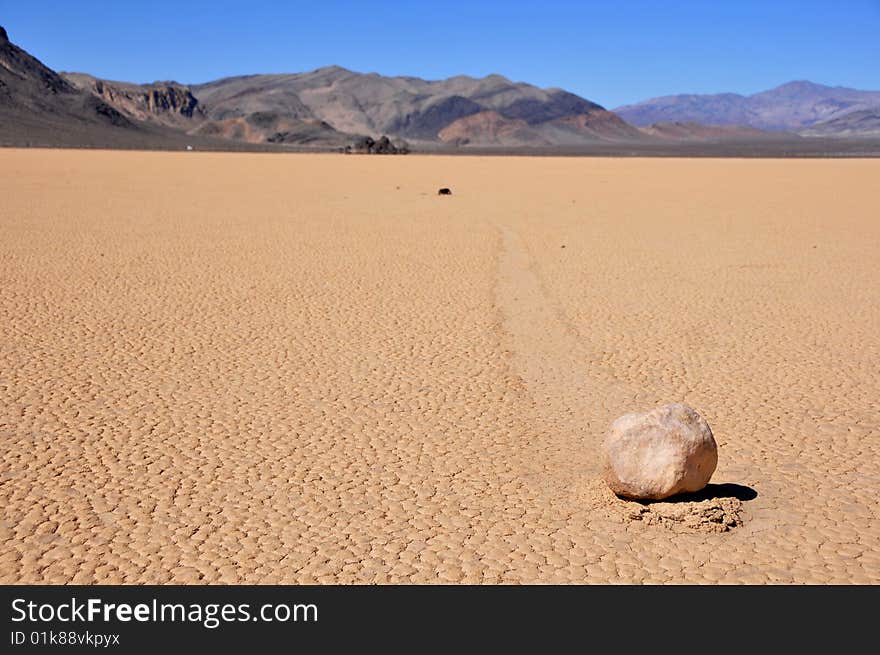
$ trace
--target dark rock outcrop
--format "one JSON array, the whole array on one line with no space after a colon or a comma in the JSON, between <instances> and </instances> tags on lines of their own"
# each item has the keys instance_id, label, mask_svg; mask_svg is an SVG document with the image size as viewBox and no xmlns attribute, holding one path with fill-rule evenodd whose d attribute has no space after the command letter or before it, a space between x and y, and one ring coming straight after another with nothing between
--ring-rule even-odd
<instances>
[{"instance_id":1,"label":"dark rock outcrop","mask_svg":"<svg viewBox=\"0 0 880 655\"><path fill-rule=\"evenodd\" d=\"M204 112L189 87L173 82L157 82L150 84L138 85L121 82L115 82L94 78L88 75L72 73L66 73L65 79L82 90L89 92L124 115L132 119L177 127L185 127L195 119L204 118Z\"/></svg>"},{"instance_id":2,"label":"dark rock outcrop","mask_svg":"<svg viewBox=\"0 0 880 655\"><path fill-rule=\"evenodd\" d=\"M170 84L161 84L147 90L144 96L149 110L155 113L169 112L192 118L194 112L198 106L198 101L192 94L189 88Z\"/></svg>"},{"instance_id":3,"label":"dark rock outcrop","mask_svg":"<svg viewBox=\"0 0 880 655\"><path fill-rule=\"evenodd\" d=\"M400 143L396 144L391 141L388 136L383 135L380 139L375 140L368 136L360 138L344 151L360 154L407 154L409 150L407 143Z\"/></svg>"}]
</instances>

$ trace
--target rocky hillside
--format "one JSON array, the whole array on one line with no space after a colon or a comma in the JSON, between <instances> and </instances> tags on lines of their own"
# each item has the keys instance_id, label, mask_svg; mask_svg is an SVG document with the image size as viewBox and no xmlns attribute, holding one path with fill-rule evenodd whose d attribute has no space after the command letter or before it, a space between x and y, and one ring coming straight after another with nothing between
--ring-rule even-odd
<instances>
[{"instance_id":1,"label":"rocky hillside","mask_svg":"<svg viewBox=\"0 0 880 655\"><path fill-rule=\"evenodd\" d=\"M876 108L852 112L840 117L824 122L815 124L802 133L807 136L875 137L880 137L880 105Z\"/></svg>"},{"instance_id":2,"label":"rocky hillside","mask_svg":"<svg viewBox=\"0 0 880 655\"><path fill-rule=\"evenodd\" d=\"M132 119L179 129L190 135L239 141L255 144L285 144L336 147L344 146L358 136L341 133L328 124L298 111L295 105L288 113L280 103L274 111L236 112L219 107L209 112L194 94L191 87L174 82L156 82L142 85L104 80L82 73L62 73L63 77L76 86L98 97Z\"/></svg>"},{"instance_id":3,"label":"rocky hillside","mask_svg":"<svg viewBox=\"0 0 880 655\"><path fill-rule=\"evenodd\" d=\"M0 27L0 145L123 147L184 147L190 144L216 148L235 143L259 144L266 147L283 146L309 146L341 148L351 143L359 136L342 133L326 123L310 117L301 120L282 111L275 115L259 112L238 116L231 112L210 115L189 87L173 82L159 82L143 85L98 79L90 75L78 73L58 74L9 40L6 30Z\"/></svg>"},{"instance_id":4,"label":"rocky hillside","mask_svg":"<svg viewBox=\"0 0 880 655\"><path fill-rule=\"evenodd\" d=\"M84 76L67 76L59 74L10 41L6 31L0 26L0 146L46 146L124 148L181 148L193 144L209 147L222 147L223 142L186 134L180 127L192 119L198 120L197 106L181 90L155 85L153 89L141 90L138 85L110 84Z\"/></svg>"},{"instance_id":5,"label":"rocky hillside","mask_svg":"<svg viewBox=\"0 0 880 655\"><path fill-rule=\"evenodd\" d=\"M194 119L204 118L204 112L198 101L187 86L171 82L158 82L142 85L102 80L89 75L77 73L61 73L62 77L79 89L87 91L131 118L138 120L173 126L186 126Z\"/></svg>"},{"instance_id":6,"label":"rocky hillside","mask_svg":"<svg viewBox=\"0 0 880 655\"><path fill-rule=\"evenodd\" d=\"M6 30L0 27L0 140L5 140L18 125L27 125L29 130L35 133L67 127L68 131L101 128L135 129L135 125L113 106L90 93L84 92L9 40Z\"/></svg>"}]
</instances>

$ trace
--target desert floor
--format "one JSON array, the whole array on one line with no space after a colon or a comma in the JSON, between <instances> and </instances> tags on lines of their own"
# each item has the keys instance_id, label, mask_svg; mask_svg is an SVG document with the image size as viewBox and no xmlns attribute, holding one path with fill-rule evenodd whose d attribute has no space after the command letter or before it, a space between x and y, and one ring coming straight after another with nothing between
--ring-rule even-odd
<instances>
[{"instance_id":1,"label":"desert floor","mask_svg":"<svg viewBox=\"0 0 880 655\"><path fill-rule=\"evenodd\" d=\"M298 155L0 150L0 541L0 581L7 583L296 583L315 582L880 583L880 160L712 160ZM642 505L617 499L600 482L600 443L611 419L675 400L690 403L706 417L719 443L719 465L707 493L683 501Z\"/></svg>"}]
</instances>

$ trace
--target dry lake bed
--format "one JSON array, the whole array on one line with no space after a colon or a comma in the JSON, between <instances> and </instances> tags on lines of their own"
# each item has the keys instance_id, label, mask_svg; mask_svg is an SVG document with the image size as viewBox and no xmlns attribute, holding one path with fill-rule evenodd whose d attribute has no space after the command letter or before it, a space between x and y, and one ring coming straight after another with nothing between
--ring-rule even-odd
<instances>
[{"instance_id":1,"label":"dry lake bed","mask_svg":"<svg viewBox=\"0 0 880 655\"><path fill-rule=\"evenodd\" d=\"M783 160L378 156L5 150L0 157L0 583L879 583L880 567L880 160ZM615 498L599 478L603 434L614 417L671 402L688 402L708 420L719 446L719 464L709 488L700 496L644 505Z\"/></svg>"}]
</instances>

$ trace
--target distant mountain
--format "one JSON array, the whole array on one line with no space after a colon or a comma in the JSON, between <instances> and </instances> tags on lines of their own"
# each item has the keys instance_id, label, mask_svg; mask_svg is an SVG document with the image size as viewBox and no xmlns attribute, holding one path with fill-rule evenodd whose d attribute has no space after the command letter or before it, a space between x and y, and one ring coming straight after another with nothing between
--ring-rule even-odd
<instances>
[{"instance_id":1,"label":"distant mountain","mask_svg":"<svg viewBox=\"0 0 880 655\"><path fill-rule=\"evenodd\" d=\"M357 136L339 133L329 126L298 121L268 120L264 115L249 116L238 125L233 121L212 121L188 86L171 82L160 82L143 85L102 80L89 75L76 73L57 73L9 40L6 30L0 26L0 145L64 146L83 147L183 147L191 144L217 148L233 139L248 142L264 142L268 145L316 143L323 147L341 147ZM258 132L260 138L248 138L251 132ZM251 129L246 121L251 121L256 125ZM261 138L266 130L269 138Z\"/></svg>"},{"instance_id":2,"label":"distant mountain","mask_svg":"<svg viewBox=\"0 0 880 655\"><path fill-rule=\"evenodd\" d=\"M483 78L460 76L439 80L357 73L334 65L305 73L238 76L190 86L171 81L142 84L105 80L83 73L57 73L11 42L0 26L0 145L19 145L162 148L203 147L227 149L275 149L312 148L375 153L407 152L407 143L424 148L554 149L577 148L606 152L695 152L693 144L712 146L712 153L738 142L739 152L765 152L763 144L774 142L785 153L797 136L765 129L809 129L811 135L878 135L875 107L880 105L880 92L865 92L798 82L756 95L678 96L658 99L620 110L641 129L594 102L558 88L545 89L492 74Z\"/></svg>"},{"instance_id":3,"label":"distant mountain","mask_svg":"<svg viewBox=\"0 0 880 655\"><path fill-rule=\"evenodd\" d=\"M139 85L130 83L104 80L83 73L61 73L64 78L78 87L93 94L114 107L130 119L182 130L187 135L255 143L314 145L326 147L341 147L356 139L360 135L343 133L301 111L295 99L289 99L289 105L279 98L273 98L274 111L260 110L245 112L229 111L221 106L210 113L204 104L194 95L191 87L174 82L157 82Z\"/></svg>"},{"instance_id":4,"label":"distant mountain","mask_svg":"<svg viewBox=\"0 0 880 655\"><path fill-rule=\"evenodd\" d=\"M229 78L191 87L212 120L246 120L257 113L266 120L294 119L301 121L317 121L342 132L375 136L387 134L417 142L517 146L540 145L566 145L607 140L640 139L640 132L597 104L560 89L543 89L523 83L515 83L497 74L478 79L462 76L432 82L412 77L385 77L374 73L364 74L333 66L307 73L276 75L258 75Z\"/></svg>"},{"instance_id":5,"label":"distant mountain","mask_svg":"<svg viewBox=\"0 0 880 655\"><path fill-rule=\"evenodd\" d=\"M186 135L171 117L162 118L162 105L166 103L177 104L177 111L186 114L191 100L173 89L162 90L160 84L146 92L142 103L135 91L138 85L108 85L87 76L66 76L53 71L27 52L11 42L5 29L0 26L0 146L41 146L135 148L181 148L189 144L217 146L223 142Z\"/></svg>"},{"instance_id":6,"label":"distant mountain","mask_svg":"<svg viewBox=\"0 0 880 655\"><path fill-rule=\"evenodd\" d=\"M710 125L737 125L770 130L802 131L816 124L831 121L854 112L880 107L880 91L863 91L842 87L829 87L805 81L794 81L770 90L747 96L729 93L709 95L675 95L651 99L636 104L619 107L614 111L625 120L637 126L645 126L661 122L689 122Z\"/></svg>"},{"instance_id":7,"label":"distant mountain","mask_svg":"<svg viewBox=\"0 0 880 655\"><path fill-rule=\"evenodd\" d=\"M383 135L424 144L443 144L512 147L577 145L608 141L639 141L645 135L599 105L559 89L543 89L494 75L479 79L463 76L437 81L356 73L334 65L306 73L240 76L189 86L167 81L141 85L97 79L83 73L63 73L64 80L115 108L126 119L180 129L186 134L243 141L258 144L286 144L336 147Z\"/></svg>"}]
</instances>

